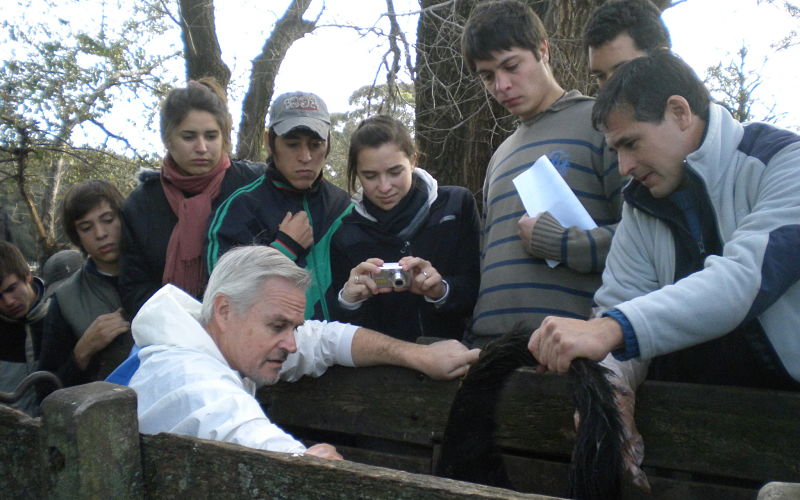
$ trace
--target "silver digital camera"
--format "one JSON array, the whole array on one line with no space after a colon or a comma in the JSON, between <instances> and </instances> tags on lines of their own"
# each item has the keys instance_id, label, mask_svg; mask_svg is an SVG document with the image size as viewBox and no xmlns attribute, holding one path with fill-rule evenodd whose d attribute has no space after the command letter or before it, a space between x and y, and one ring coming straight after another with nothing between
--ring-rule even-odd
<instances>
[{"instance_id":1,"label":"silver digital camera","mask_svg":"<svg viewBox=\"0 0 800 500\"><path fill-rule=\"evenodd\" d=\"M411 275L410 271L404 271L399 263L386 263L382 266L380 266L380 272L371 274L371 277L375 283L379 288L393 288L397 289L406 288L410 286Z\"/></svg>"}]
</instances>

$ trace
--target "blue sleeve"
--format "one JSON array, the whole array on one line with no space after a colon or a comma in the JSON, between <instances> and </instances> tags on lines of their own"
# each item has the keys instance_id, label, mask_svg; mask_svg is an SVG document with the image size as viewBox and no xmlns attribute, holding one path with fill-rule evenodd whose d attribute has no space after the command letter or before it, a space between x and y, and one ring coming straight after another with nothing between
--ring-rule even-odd
<instances>
[{"instance_id":1,"label":"blue sleeve","mask_svg":"<svg viewBox=\"0 0 800 500\"><path fill-rule=\"evenodd\" d=\"M617 309L612 309L604 312L603 317L609 317L615 320L621 327L623 335L624 347L618 349L612 352L613 356L618 360L623 361L638 357L640 354L638 342L633 328L630 322L623 312Z\"/></svg>"}]
</instances>

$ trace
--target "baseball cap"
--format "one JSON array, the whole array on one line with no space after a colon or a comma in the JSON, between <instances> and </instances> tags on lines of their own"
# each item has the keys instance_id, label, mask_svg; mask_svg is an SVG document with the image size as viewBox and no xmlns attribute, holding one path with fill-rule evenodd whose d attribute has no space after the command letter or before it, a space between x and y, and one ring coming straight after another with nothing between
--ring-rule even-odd
<instances>
[{"instance_id":1,"label":"baseball cap","mask_svg":"<svg viewBox=\"0 0 800 500\"><path fill-rule=\"evenodd\" d=\"M312 93L302 92L290 92L278 96L273 102L269 111L269 128L273 129L278 136L282 136L296 128L308 128L322 138L327 140L330 128L330 117L325 103L320 97Z\"/></svg>"}]
</instances>

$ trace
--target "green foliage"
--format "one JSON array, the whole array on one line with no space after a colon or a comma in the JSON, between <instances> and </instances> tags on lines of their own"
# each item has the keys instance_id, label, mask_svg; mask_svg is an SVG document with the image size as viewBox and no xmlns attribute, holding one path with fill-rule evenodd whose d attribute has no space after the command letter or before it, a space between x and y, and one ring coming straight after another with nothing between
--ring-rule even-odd
<instances>
[{"instance_id":1,"label":"green foliage","mask_svg":"<svg viewBox=\"0 0 800 500\"><path fill-rule=\"evenodd\" d=\"M54 207L59 207L64 195L71 186L90 179L103 179L115 184L126 197L136 185L136 173L141 168L158 166L158 159L154 157L133 161L107 148L97 149L86 148L64 156L60 152L41 151L31 155L27 160L26 177L29 194L37 203L37 208L40 213L45 211L44 201L47 197L48 176L54 162L61 160L65 162L65 174L54 202ZM31 229L35 226L32 216L20 197L16 182L0 182L0 202L9 214L12 221L12 232L16 243L31 261L37 260L40 253L36 236ZM60 219L56 218L51 222L55 248L66 248L70 243L60 227Z\"/></svg>"},{"instance_id":2,"label":"green foliage","mask_svg":"<svg viewBox=\"0 0 800 500\"><path fill-rule=\"evenodd\" d=\"M96 26L78 27L63 19L28 23L23 16L17 25L6 23L3 27L8 39L13 40L9 57L4 58L0 71L0 96L2 100L1 116L16 123L23 121L38 143L51 143L57 147L74 140L73 134L80 125L93 125L96 130L83 130L84 135L97 132L120 142L124 148L130 146L122 135L107 129L103 123L115 105L125 101L136 101L138 106L146 105L145 99L149 99L150 109L155 110L158 97L165 89L160 69L168 59L176 57L177 53L162 55L146 55L141 43L166 28L146 11L137 16L129 9L124 9L133 16L112 29L104 18ZM65 2L43 2L50 8L55 8ZM72 8L76 20L81 19L79 10ZM103 3L111 10L115 5Z\"/></svg>"},{"instance_id":3,"label":"green foliage","mask_svg":"<svg viewBox=\"0 0 800 500\"><path fill-rule=\"evenodd\" d=\"M0 53L0 189L6 205L15 207L15 217L30 229L17 233L33 233L37 248L33 255L40 259L56 247L55 212L64 188L77 181L92 178L110 179L124 191L129 191L135 171L140 164L154 161L151 146L141 146L142 131L151 131L158 100L171 80L164 73L164 65L179 54L174 48L162 53L145 52L144 45L169 29L162 14L147 3L130 4L111 0L104 1L82 10L80 4L66 0L30 0L19 4L16 16L0 24L0 35L8 42ZM21 206L29 213L22 217ZM142 116L141 109L151 110Z\"/></svg>"}]
</instances>

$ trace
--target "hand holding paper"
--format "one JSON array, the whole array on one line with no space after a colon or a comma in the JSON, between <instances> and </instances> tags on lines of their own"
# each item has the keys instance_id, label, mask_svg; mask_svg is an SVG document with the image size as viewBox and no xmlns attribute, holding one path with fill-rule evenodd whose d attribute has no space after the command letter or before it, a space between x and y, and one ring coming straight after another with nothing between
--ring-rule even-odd
<instances>
[{"instance_id":1,"label":"hand holding paper","mask_svg":"<svg viewBox=\"0 0 800 500\"><path fill-rule=\"evenodd\" d=\"M546 211L550 213L562 226L567 227L575 226L583 230L595 229L597 225L547 157L543 155L528 169L516 177L513 181L528 215L532 217ZM555 267L559 262L548 260L548 265Z\"/></svg>"}]
</instances>

